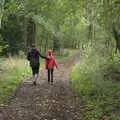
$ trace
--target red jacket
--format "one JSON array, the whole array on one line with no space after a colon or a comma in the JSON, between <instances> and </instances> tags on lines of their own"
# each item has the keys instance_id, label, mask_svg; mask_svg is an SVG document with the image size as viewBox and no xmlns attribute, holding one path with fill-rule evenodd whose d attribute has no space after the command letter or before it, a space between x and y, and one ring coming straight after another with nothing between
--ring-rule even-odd
<instances>
[{"instance_id":1,"label":"red jacket","mask_svg":"<svg viewBox=\"0 0 120 120\"><path fill-rule=\"evenodd\" d=\"M51 60L46 60L45 65L46 69L50 69L53 68L54 70L55 66L57 69L57 64L55 58L52 54L52 51L50 49L48 52L48 58Z\"/></svg>"}]
</instances>

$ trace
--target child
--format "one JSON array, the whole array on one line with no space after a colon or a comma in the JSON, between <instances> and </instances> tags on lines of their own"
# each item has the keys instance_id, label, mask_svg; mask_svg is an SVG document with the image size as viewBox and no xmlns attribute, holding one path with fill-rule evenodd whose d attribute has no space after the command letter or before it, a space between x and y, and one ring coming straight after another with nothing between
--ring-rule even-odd
<instances>
[{"instance_id":1,"label":"child","mask_svg":"<svg viewBox=\"0 0 120 120\"><path fill-rule=\"evenodd\" d=\"M48 71L48 83L52 82L50 83L53 84L53 72L55 67L58 68L57 65L55 58L52 54L52 50L48 50L48 59L50 60L46 60L46 68Z\"/></svg>"}]
</instances>

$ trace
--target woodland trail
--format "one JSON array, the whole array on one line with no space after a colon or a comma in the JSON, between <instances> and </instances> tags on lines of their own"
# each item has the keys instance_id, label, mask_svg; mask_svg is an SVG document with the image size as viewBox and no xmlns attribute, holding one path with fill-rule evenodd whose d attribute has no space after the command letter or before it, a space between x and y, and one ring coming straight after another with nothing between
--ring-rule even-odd
<instances>
[{"instance_id":1,"label":"woodland trail","mask_svg":"<svg viewBox=\"0 0 120 120\"><path fill-rule=\"evenodd\" d=\"M0 113L0 120L83 120L82 117L82 113L85 111L80 107L82 103L81 99L77 95L72 88L70 84L70 80L69 73L67 68L64 64L60 63L59 65L59 69L54 71L54 84L52 85L48 84L47 79L47 74L45 70L41 70L39 77L37 81L37 86L33 86L32 81L32 79L29 79L25 81L24 82L17 90L10 103L7 107L3 108L1 108ZM73 62L69 62L70 64ZM72 58L71 61L73 60Z\"/></svg>"}]
</instances>

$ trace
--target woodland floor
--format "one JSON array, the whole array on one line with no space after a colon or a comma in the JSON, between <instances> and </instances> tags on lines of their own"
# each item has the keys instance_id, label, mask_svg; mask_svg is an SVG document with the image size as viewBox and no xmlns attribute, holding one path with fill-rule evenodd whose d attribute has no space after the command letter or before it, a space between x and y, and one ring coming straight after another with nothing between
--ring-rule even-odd
<instances>
[{"instance_id":1,"label":"woodland floor","mask_svg":"<svg viewBox=\"0 0 120 120\"><path fill-rule=\"evenodd\" d=\"M0 109L0 120L83 120L82 117L82 113L85 111L80 107L82 103L82 102L79 96L77 96L70 83L70 79L68 67L76 61L78 59L72 58L66 63L68 64L60 63L59 64L59 69L54 71L54 84L52 85L47 83L47 74L46 70L41 70L37 81L37 85L35 87L32 83L32 79L29 79L23 82L18 89L17 89L8 106L1 108ZM78 58L79 54L75 57Z\"/></svg>"}]
</instances>

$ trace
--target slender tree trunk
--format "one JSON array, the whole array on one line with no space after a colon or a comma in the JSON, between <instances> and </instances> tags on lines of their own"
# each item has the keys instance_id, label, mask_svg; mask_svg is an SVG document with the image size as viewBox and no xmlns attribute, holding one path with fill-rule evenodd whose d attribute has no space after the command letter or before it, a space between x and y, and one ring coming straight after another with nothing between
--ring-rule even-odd
<instances>
[{"instance_id":1,"label":"slender tree trunk","mask_svg":"<svg viewBox=\"0 0 120 120\"><path fill-rule=\"evenodd\" d=\"M104 21L105 25L104 23L106 34L106 47L109 48L111 41L110 43L111 39L111 34L112 28L111 30L112 26L112 23L111 18L112 20L111 15L111 11L109 10L111 10L110 6L111 8L110 4L110 0L103 0L104 14Z\"/></svg>"},{"instance_id":2,"label":"slender tree trunk","mask_svg":"<svg viewBox=\"0 0 120 120\"><path fill-rule=\"evenodd\" d=\"M35 44L35 40L36 30L36 26L33 20L31 18L28 20L27 31L27 47L32 46L30 45Z\"/></svg>"},{"instance_id":3,"label":"slender tree trunk","mask_svg":"<svg viewBox=\"0 0 120 120\"><path fill-rule=\"evenodd\" d=\"M25 17L24 19L24 28L23 32L24 30L23 35L23 39L25 44L24 51L27 52L28 52L27 43L27 21L28 21Z\"/></svg>"},{"instance_id":4,"label":"slender tree trunk","mask_svg":"<svg viewBox=\"0 0 120 120\"><path fill-rule=\"evenodd\" d=\"M117 53L118 49L120 53L120 35L115 28L116 27L113 27L113 31L114 37L116 41L116 48L115 53Z\"/></svg>"},{"instance_id":5,"label":"slender tree trunk","mask_svg":"<svg viewBox=\"0 0 120 120\"><path fill-rule=\"evenodd\" d=\"M1 30L1 25L2 23L1 24L3 15L4 10L4 6L6 3L4 0L0 2L0 28Z\"/></svg>"},{"instance_id":6,"label":"slender tree trunk","mask_svg":"<svg viewBox=\"0 0 120 120\"><path fill-rule=\"evenodd\" d=\"M46 53L48 45L49 35L48 33L45 43L44 53L45 52Z\"/></svg>"}]
</instances>

